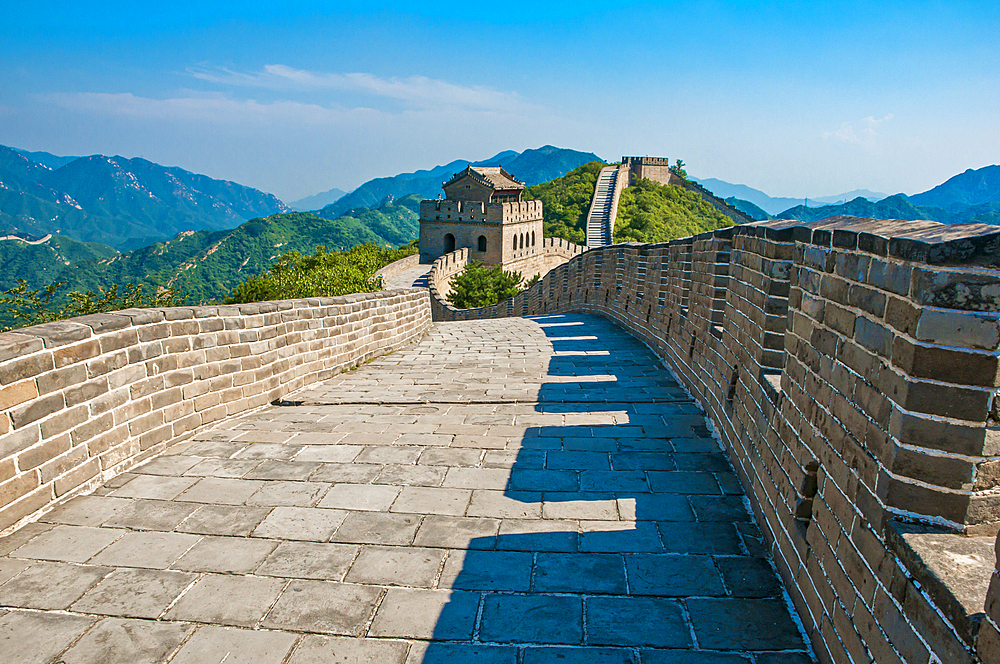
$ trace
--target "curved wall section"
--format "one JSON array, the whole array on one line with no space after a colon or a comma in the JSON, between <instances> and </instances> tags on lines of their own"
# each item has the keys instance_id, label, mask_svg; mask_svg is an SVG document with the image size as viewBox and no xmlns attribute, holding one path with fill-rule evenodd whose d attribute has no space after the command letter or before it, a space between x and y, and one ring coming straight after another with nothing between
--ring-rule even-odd
<instances>
[{"instance_id":1,"label":"curved wall section","mask_svg":"<svg viewBox=\"0 0 1000 664\"><path fill-rule=\"evenodd\" d=\"M821 661L1000 662L1000 576L986 600L986 586L993 571L993 544L1000 522L1000 242L996 227L836 217L804 225L780 220L744 225L657 245L615 245L591 250L550 271L538 285L490 308L458 311L432 294L436 321L583 311L614 319L655 350L705 408L743 484L764 537ZM950 557L964 562L959 573L935 566ZM984 569L968 566L983 557Z\"/></svg>"},{"instance_id":2,"label":"curved wall section","mask_svg":"<svg viewBox=\"0 0 1000 664\"><path fill-rule=\"evenodd\" d=\"M427 290L408 289L366 294L226 306L137 309L87 316L0 333L0 528L8 527L68 493L95 486L162 450L166 444L204 425L271 402L304 385L418 339L431 323Z\"/></svg>"},{"instance_id":3,"label":"curved wall section","mask_svg":"<svg viewBox=\"0 0 1000 664\"><path fill-rule=\"evenodd\" d=\"M537 291L537 286L522 292L517 297L483 309L465 310L457 310L445 299L450 292L450 279L461 272L470 261L470 253L466 247L445 255L434 262L428 276L428 285L430 289L432 310L435 320L463 320L475 318L501 317L522 315L524 298ZM543 238L541 250L523 260L504 267L520 272L524 278L529 279L535 275L544 276L554 269L586 251L586 247L558 238Z\"/></svg>"}]
</instances>

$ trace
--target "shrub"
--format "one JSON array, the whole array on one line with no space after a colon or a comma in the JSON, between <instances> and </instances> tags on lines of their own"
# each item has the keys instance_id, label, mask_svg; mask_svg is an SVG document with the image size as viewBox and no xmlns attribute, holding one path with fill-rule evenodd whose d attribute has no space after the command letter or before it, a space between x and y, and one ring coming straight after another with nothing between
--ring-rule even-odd
<instances>
[{"instance_id":1,"label":"shrub","mask_svg":"<svg viewBox=\"0 0 1000 664\"><path fill-rule=\"evenodd\" d=\"M520 292L523 279L520 273L504 271L500 266L489 268L478 262L471 262L451 280L451 291L446 299L456 308L465 309L484 307L512 297Z\"/></svg>"}]
</instances>

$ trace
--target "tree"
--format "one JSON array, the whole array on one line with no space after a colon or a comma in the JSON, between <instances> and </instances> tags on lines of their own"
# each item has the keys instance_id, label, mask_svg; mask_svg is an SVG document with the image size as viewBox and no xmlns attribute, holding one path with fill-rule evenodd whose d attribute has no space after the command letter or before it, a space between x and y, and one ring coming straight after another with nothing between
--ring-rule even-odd
<instances>
[{"instance_id":1,"label":"tree","mask_svg":"<svg viewBox=\"0 0 1000 664\"><path fill-rule=\"evenodd\" d=\"M669 169L670 172L683 180L687 180L688 176L684 168L684 164L683 160L678 159L674 166L670 166Z\"/></svg>"},{"instance_id":2,"label":"tree","mask_svg":"<svg viewBox=\"0 0 1000 664\"><path fill-rule=\"evenodd\" d=\"M381 278L373 276L375 272L383 266L417 252L416 242L412 242L398 249L384 249L372 243L358 245L344 252L328 251L322 246L318 246L314 255L303 255L297 251L291 251L279 257L277 261L262 274L253 277L235 287L227 303L237 303L323 296L335 296L353 293L378 291L382 286Z\"/></svg>"},{"instance_id":3,"label":"tree","mask_svg":"<svg viewBox=\"0 0 1000 664\"><path fill-rule=\"evenodd\" d=\"M166 307L179 306L185 298L174 288L157 288L151 293L143 293L143 284L127 283L120 294L117 283L106 289L99 287L97 293L90 290L84 292L74 291L67 293L70 303L61 308L55 307L52 302L58 291L67 282L61 281L48 285L43 289L31 289L25 279L18 279L18 284L0 294L0 305L6 305L6 312L17 321L17 325L0 329L6 331L15 327L34 325L72 317L139 307Z\"/></svg>"},{"instance_id":4,"label":"tree","mask_svg":"<svg viewBox=\"0 0 1000 664\"><path fill-rule=\"evenodd\" d=\"M482 263L474 261L466 265L465 269L451 280L451 291L446 299L456 308L465 309L484 307L512 297L520 292L523 279L521 273L504 271L500 266L492 268L485 267Z\"/></svg>"}]
</instances>

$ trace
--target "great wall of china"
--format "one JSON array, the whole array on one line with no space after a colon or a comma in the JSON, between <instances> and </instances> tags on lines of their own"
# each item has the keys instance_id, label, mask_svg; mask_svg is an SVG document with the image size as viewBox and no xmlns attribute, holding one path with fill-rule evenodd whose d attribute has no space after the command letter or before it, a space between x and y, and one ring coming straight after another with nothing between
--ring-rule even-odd
<instances>
[{"instance_id":1,"label":"great wall of china","mask_svg":"<svg viewBox=\"0 0 1000 664\"><path fill-rule=\"evenodd\" d=\"M441 259L430 274L434 320L461 320L567 312L593 312L617 322L653 349L704 406L744 486L779 570L822 661L1000 662L1000 580L995 571L994 542L1000 519L997 473L1000 433L996 412L1000 334L1000 236L992 226L946 226L930 222L881 221L844 217L804 225L788 221L760 222L654 245L618 245L592 250L550 271L536 286L492 307L457 311L438 295L447 276L461 270L461 251Z\"/></svg>"},{"instance_id":2,"label":"great wall of china","mask_svg":"<svg viewBox=\"0 0 1000 664\"><path fill-rule=\"evenodd\" d=\"M466 264L468 249L438 258L431 270L429 291L418 289L247 305L138 310L88 316L0 334L0 527L21 526L74 495L93 490L208 426L269 404L311 383L418 340L436 322L581 312L607 317L644 342L702 405L745 491L770 553L817 656L824 662L1000 662L1000 583L993 552L1000 521L1000 435L996 395L1000 385L1000 236L991 226L960 226L841 217L812 223L760 222L654 245L613 245L589 250L547 238L543 249L566 259L537 284L507 302L477 310L455 310L441 298L448 279Z\"/></svg>"}]
</instances>

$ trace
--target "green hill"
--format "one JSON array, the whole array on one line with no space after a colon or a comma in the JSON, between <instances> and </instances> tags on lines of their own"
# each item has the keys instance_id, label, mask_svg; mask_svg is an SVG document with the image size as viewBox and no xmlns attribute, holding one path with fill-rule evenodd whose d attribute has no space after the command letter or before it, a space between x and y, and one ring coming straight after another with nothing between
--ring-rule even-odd
<instances>
[{"instance_id":1,"label":"green hill","mask_svg":"<svg viewBox=\"0 0 1000 664\"><path fill-rule=\"evenodd\" d=\"M767 220L773 217L760 207L749 201L732 196L728 198L724 199L726 203L755 220Z\"/></svg>"},{"instance_id":2,"label":"green hill","mask_svg":"<svg viewBox=\"0 0 1000 664\"><path fill-rule=\"evenodd\" d=\"M663 185L647 180L643 180L633 186L626 187L621 195L614 232L614 242L661 242L732 225L732 221L704 199L700 194L680 187ZM574 169L562 177L526 189L524 198L541 200L543 204L543 223L545 235L560 237L582 245L586 240L586 219L599 172L606 164L600 161L593 161Z\"/></svg>"},{"instance_id":3,"label":"green hill","mask_svg":"<svg viewBox=\"0 0 1000 664\"><path fill-rule=\"evenodd\" d=\"M85 245L68 239L50 240L43 246L12 240L0 242L0 252L0 290L11 289L19 278L25 279L31 288L40 289L59 281L65 281L54 300L57 305L67 301L69 291L94 291L131 283L178 289L190 304L223 301L236 285L265 271L281 255L292 250L311 255L319 245L333 251L368 243L393 247L402 245L417 237L419 197L410 196L358 214L330 221L311 213L281 213L245 222L235 229L223 231L184 231L169 240L121 254L100 245ZM10 320L0 314L0 325L10 324ZM55 242L61 248L58 252L48 246Z\"/></svg>"},{"instance_id":4,"label":"green hill","mask_svg":"<svg viewBox=\"0 0 1000 664\"><path fill-rule=\"evenodd\" d=\"M586 240L586 218L600 171L606 164L602 161L592 161L573 169L563 176L544 183L528 187L525 191L523 198L527 200L541 200L543 204L543 232L546 237L560 237L575 243L584 244Z\"/></svg>"},{"instance_id":5,"label":"green hill","mask_svg":"<svg viewBox=\"0 0 1000 664\"><path fill-rule=\"evenodd\" d=\"M733 225L732 220L720 212L698 193L681 187L664 185L643 178L634 186L626 187L622 192L614 232L614 242L663 242Z\"/></svg>"}]
</instances>

